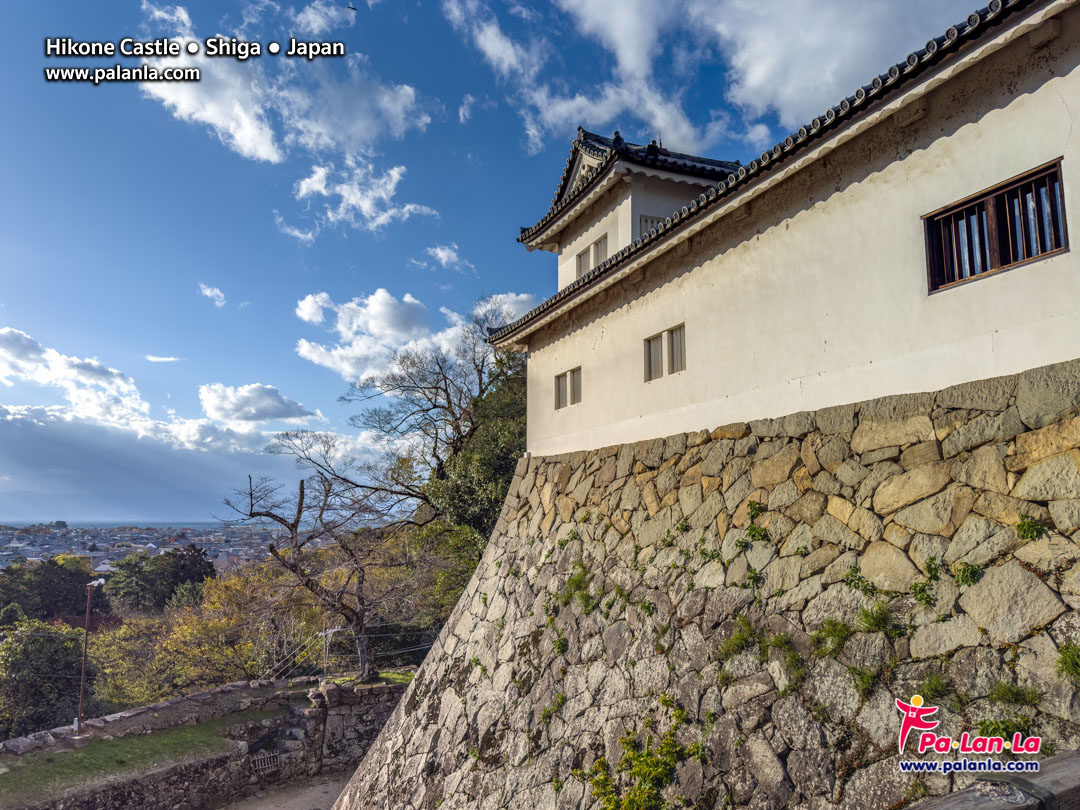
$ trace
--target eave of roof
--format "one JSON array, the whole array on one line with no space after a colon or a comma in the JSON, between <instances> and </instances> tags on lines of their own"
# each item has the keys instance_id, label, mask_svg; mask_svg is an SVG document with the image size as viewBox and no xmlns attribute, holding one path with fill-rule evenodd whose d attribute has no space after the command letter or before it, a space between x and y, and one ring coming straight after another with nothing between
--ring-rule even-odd
<instances>
[{"instance_id":1,"label":"eave of roof","mask_svg":"<svg viewBox=\"0 0 1080 810\"><path fill-rule=\"evenodd\" d=\"M996 32L1004 21L1018 19L1022 12L1054 4L1056 0L991 0L988 6L969 15L965 22L951 27L941 36L929 41L924 49L910 54L904 62L896 64L848 97L745 166L741 166L721 181L675 212L662 223L612 255L608 259L513 322L491 333L489 343L506 345L516 333L551 309L591 288L645 251L657 246L684 232L710 210L752 188L783 164L787 164L823 139L838 133L903 90L910 89L916 81L927 77L928 72L945 64L963 49L967 49ZM1061 4L1074 5L1078 0L1061 0ZM527 238L523 229L521 241Z\"/></svg>"},{"instance_id":2,"label":"eave of roof","mask_svg":"<svg viewBox=\"0 0 1080 810\"><path fill-rule=\"evenodd\" d=\"M522 228L518 241L524 243L533 242L556 223L562 215L571 208L601 181L618 161L657 168L675 173L712 181L740 168L740 163L672 152L654 144L645 145L631 144L622 140L617 131L611 139L587 131L579 127L577 137L573 143L549 211L532 227ZM585 174L572 189L567 190L575 163L576 156L579 152L601 162Z\"/></svg>"}]
</instances>

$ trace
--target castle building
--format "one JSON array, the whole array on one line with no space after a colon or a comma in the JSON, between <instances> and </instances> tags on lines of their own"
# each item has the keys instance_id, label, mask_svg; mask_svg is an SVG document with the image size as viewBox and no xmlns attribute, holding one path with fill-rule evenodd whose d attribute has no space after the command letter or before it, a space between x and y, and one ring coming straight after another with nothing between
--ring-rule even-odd
<instances>
[{"instance_id":1,"label":"castle building","mask_svg":"<svg viewBox=\"0 0 1080 810\"><path fill-rule=\"evenodd\" d=\"M995 0L877 77L773 147L743 163L697 157L579 130L550 210L518 239L529 249L556 253L558 290L552 297L490 338L497 347L528 353L528 450L535 455L583 450L895 394L925 391L1080 357L1080 263L1070 250L1068 217L1080 208L1080 4L1075 0Z\"/></svg>"}]
</instances>

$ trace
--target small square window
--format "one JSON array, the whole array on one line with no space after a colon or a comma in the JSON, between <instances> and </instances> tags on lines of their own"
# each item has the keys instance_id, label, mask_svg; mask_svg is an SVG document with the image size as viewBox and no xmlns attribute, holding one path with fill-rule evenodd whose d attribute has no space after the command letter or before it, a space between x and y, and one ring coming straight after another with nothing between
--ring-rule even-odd
<instances>
[{"instance_id":1,"label":"small square window","mask_svg":"<svg viewBox=\"0 0 1080 810\"><path fill-rule=\"evenodd\" d=\"M657 379L663 375L663 333L645 339L644 345L645 353L644 357L645 363L645 371L644 378L646 382Z\"/></svg>"},{"instance_id":2,"label":"small square window","mask_svg":"<svg viewBox=\"0 0 1080 810\"><path fill-rule=\"evenodd\" d=\"M558 410L581 402L582 396L582 388L581 367L572 370L556 376L555 381L555 409Z\"/></svg>"}]
</instances>

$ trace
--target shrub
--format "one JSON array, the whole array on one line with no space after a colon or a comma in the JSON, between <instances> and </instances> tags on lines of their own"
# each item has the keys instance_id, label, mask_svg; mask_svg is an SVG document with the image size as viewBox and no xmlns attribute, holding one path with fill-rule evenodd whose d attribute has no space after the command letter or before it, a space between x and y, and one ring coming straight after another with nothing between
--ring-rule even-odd
<instances>
[{"instance_id":1,"label":"shrub","mask_svg":"<svg viewBox=\"0 0 1080 810\"><path fill-rule=\"evenodd\" d=\"M1042 700L1044 692L1036 687L1024 687L999 680L992 688L989 694L989 700L996 702L1017 705L1036 706Z\"/></svg>"},{"instance_id":2,"label":"shrub","mask_svg":"<svg viewBox=\"0 0 1080 810\"><path fill-rule=\"evenodd\" d=\"M983 573L983 569L979 566L964 562L959 565L954 577L955 582L959 586L971 586L978 582L982 577Z\"/></svg>"},{"instance_id":3,"label":"shrub","mask_svg":"<svg viewBox=\"0 0 1080 810\"><path fill-rule=\"evenodd\" d=\"M1017 538L1024 540L1036 540L1048 531L1047 527L1040 522L1025 514L1020 517L1021 519L1016 528Z\"/></svg>"},{"instance_id":4,"label":"shrub","mask_svg":"<svg viewBox=\"0 0 1080 810\"><path fill-rule=\"evenodd\" d=\"M838 654L854 631L850 626L841 621L833 619L826 619L820 627L809 636L813 646L815 657L832 657Z\"/></svg>"},{"instance_id":5,"label":"shrub","mask_svg":"<svg viewBox=\"0 0 1080 810\"><path fill-rule=\"evenodd\" d=\"M886 601L879 601L870 608L864 608L859 611L859 619L860 629L866 632L880 632L891 633L894 627L894 622L890 606Z\"/></svg>"}]
</instances>

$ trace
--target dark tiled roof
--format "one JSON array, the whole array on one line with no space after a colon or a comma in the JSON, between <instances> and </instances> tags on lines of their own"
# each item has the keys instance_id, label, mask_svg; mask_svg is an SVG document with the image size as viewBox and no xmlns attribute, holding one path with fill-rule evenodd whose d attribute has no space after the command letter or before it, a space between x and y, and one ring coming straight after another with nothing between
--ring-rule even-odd
<instances>
[{"instance_id":1,"label":"dark tiled roof","mask_svg":"<svg viewBox=\"0 0 1080 810\"><path fill-rule=\"evenodd\" d=\"M518 241L524 242L542 231L600 180L615 161L620 160L711 180L717 180L738 169L739 163L672 152L653 142L647 145L626 143L617 131L609 138L589 132L579 127L577 137L574 141L549 210L540 221L530 228L522 228ZM578 151L599 161L599 165L585 173L581 180L567 192Z\"/></svg>"},{"instance_id":2,"label":"dark tiled roof","mask_svg":"<svg viewBox=\"0 0 1080 810\"><path fill-rule=\"evenodd\" d=\"M969 15L965 21L956 25L874 79L745 166L732 170L727 177L676 211L662 223L612 255L602 263L512 323L491 333L491 343L511 334L552 308L580 292L642 252L667 239L722 202L754 185L778 166L789 162L822 139L874 109L964 48L989 36L1004 22L1017 17L1027 9L1046 4L1046 0L993 0L986 7ZM547 218L529 231L535 231L557 210L554 205ZM594 176L604 169L602 163L594 172ZM520 242L526 237L524 230Z\"/></svg>"}]
</instances>

